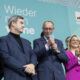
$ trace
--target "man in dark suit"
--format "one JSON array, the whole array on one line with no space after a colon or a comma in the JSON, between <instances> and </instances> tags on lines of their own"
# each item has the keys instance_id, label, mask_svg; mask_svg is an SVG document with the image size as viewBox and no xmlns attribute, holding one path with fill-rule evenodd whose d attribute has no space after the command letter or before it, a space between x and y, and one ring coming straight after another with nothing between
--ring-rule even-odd
<instances>
[{"instance_id":1,"label":"man in dark suit","mask_svg":"<svg viewBox=\"0 0 80 80\"><path fill-rule=\"evenodd\" d=\"M24 28L24 18L20 16L14 15L16 16L12 16L8 21L8 24L10 29L10 33L7 35L0 38L0 56L2 57L4 64L4 80L31 80L31 76L34 75L35 75L35 69L36 61L36 57L32 50L31 45L30 47L30 42L27 40L20 37L20 33L22 33Z\"/></svg>"},{"instance_id":2,"label":"man in dark suit","mask_svg":"<svg viewBox=\"0 0 80 80\"><path fill-rule=\"evenodd\" d=\"M38 61L37 74L38 80L65 80L64 71L62 67L62 66L61 62L62 63L66 64L68 62L68 58L66 54L65 53L65 49L64 51L63 45L61 41L57 39L54 39L53 35L51 38L49 38L52 33L53 33L54 29L54 23L50 21L45 21L47 22L44 22L43 26L43 30L44 36L38 39L34 40L33 45L34 43L34 52L36 53Z\"/></svg>"}]
</instances>

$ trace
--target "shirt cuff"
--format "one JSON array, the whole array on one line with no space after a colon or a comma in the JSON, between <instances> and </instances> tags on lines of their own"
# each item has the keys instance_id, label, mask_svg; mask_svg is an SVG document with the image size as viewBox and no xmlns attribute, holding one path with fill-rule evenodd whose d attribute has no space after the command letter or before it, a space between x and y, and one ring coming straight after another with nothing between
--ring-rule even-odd
<instances>
[{"instance_id":1,"label":"shirt cuff","mask_svg":"<svg viewBox=\"0 0 80 80\"><path fill-rule=\"evenodd\" d=\"M49 47L45 44L46 51L50 50L49 49Z\"/></svg>"},{"instance_id":2,"label":"shirt cuff","mask_svg":"<svg viewBox=\"0 0 80 80\"><path fill-rule=\"evenodd\" d=\"M80 57L78 57L78 63L80 66Z\"/></svg>"}]
</instances>

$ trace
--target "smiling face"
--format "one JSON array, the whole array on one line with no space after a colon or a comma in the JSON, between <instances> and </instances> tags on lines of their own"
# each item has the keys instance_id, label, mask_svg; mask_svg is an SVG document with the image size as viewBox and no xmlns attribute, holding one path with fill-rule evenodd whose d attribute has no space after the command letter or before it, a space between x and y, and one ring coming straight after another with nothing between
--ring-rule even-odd
<instances>
[{"instance_id":1,"label":"smiling face","mask_svg":"<svg viewBox=\"0 0 80 80\"><path fill-rule=\"evenodd\" d=\"M49 37L49 34L50 36L53 32L54 28L54 24L51 22L45 22L43 26L43 31L45 36L48 37Z\"/></svg>"},{"instance_id":2,"label":"smiling face","mask_svg":"<svg viewBox=\"0 0 80 80\"><path fill-rule=\"evenodd\" d=\"M79 46L79 40L77 36L75 36L71 38L70 43L70 47L73 48L78 48Z\"/></svg>"}]
</instances>

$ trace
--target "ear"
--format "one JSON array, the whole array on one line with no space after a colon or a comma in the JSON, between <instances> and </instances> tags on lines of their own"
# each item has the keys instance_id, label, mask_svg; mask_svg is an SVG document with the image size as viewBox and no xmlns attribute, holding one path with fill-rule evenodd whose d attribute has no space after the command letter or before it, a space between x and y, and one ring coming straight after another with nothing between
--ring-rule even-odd
<instances>
[{"instance_id":1,"label":"ear","mask_svg":"<svg viewBox=\"0 0 80 80\"><path fill-rule=\"evenodd\" d=\"M12 26L15 26L16 24L17 23L13 21L12 24Z\"/></svg>"}]
</instances>

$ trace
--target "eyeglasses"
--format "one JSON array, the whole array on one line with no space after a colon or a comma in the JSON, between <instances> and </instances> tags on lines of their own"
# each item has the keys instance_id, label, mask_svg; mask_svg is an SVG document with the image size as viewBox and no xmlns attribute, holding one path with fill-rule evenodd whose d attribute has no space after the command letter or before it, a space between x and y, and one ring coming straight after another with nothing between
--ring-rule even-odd
<instances>
[{"instance_id":1,"label":"eyeglasses","mask_svg":"<svg viewBox=\"0 0 80 80\"><path fill-rule=\"evenodd\" d=\"M79 42L79 40L76 40L72 39L71 41L75 42L75 41Z\"/></svg>"},{"instance_id":2,"label":"eyeglasses","mask_svg":"<svg viewBox=\"0 0 80 80\"><path fill-rule=\"evenodd\" d=\"M42 28L45 30L53 30L53 28Z\"/></svg>"}]
</instances>

